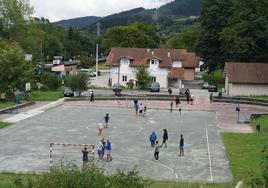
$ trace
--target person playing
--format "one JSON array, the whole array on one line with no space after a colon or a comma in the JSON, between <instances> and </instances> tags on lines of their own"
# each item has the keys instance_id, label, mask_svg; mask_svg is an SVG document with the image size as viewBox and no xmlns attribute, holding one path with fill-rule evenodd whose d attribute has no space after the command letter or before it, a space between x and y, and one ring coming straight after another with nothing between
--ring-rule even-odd
<instances>
[{"instance_id":1,"label":"person playing","mask_svg":"<svg viewBox=\"0 0 268 188\"><path fill-rule=\"evenodd\" d=\"M155 132L152 132L150 136L150 139L149 139L151 143L151 147L154 147L155 146L155 142L157 138L157 136Z\"/></svg>"},{"instance_id":2,"label":"person playing","mask_svg":"<svg viewBox=\"0 0 268 188\"><path fill-rule=\"evenodd\" d=\"M107 158L107 162L111 162L112 161L111 152L111 142L108 140L107 139L106 150Z\"/></svg>"},{"instance_id":3,"label":"person playing","mask_svg":"<svg viewBox=\"0 0 268 188\"><path fill-rule=\"evenodd\" d=\"M191 105L193 105L194 97L193 93L190 97L191 103Z\"/></svg>"},{"instance_id":4,"label":"person playing","mask_svg":"<svg viewBox=\"0 0 268 188\"><path fill-rule=\"evenodd\" d=\"M181 103L179 103L178 107L179 105L179 113L181 116L182 107Z\"/></svg>"},{"instance_id":5,"label":"person playing","mask_svg":"<svg viewBox=\"0 0 268 188\"><path fill-rule=\"evenodd\" d=\"M180 100L178 96L177 96L175 100L176 108L177 108L180 103Z\"/></svg>"},{"instance_id":6,"label":"person playing","mask_svg":"<svg viewBox=\"0 0 268 188\"><path fill-rule=\"evenodd\" d=\"M154 154L155 160L158 160L159 158L160 147L158 143L158 141L156 141L155 150Z\"/></svg>"},{"instance_id":7,"label":"person playing","mask_svg":"<svg viewBox=\"0 0 268 188\"><path fill-rule=\"evenodd\" d=\"M146 117L146 115L147 107L145 103L143 110L143 116Z\"/></svg>"},{"instance_id":8,"label":"person playing","mask_svg":"<svg viewBox=\"0 0 268 188\"><path fill-rule=\"evenodd\" d=\"M180 151L179 156L184 156L184 139L182 133L181 135L179 147L179 153Z\"/></svg>"},{"instance_id":9,"label":"person playing","mask_svg":"<svg viewBox=\"0 0 268 188\"><path fill-rule=\"evenodd\" d=\"M173 100L171 100L170 105L170 112L172 112L173 108Z\"/></svg>"},{"instance_id":10,"label":"person playing","mask_svg":"<svg viewBox=\"0 0 268 188\"><path fill-rule=\"evenodd\" d=\"M102 140L101 140L98 145L98 161L102 161L102 149L103 145Z\"/></svg>"},{"instance_id":11,"label":"person playing","mask_svg":"<svg viewBox=\"0 0 268 188\"><path fill-rule=\"evenodd\" d=\"M103 136L103 125L100 121L98 131L98 136Z\"/></svg>"},{"instance_id":12,"label":"person playing","mask_svg":"<svg viewBox=\"0 0 268 188\"><path fill-rule=\"evenodd\" d=\"M85 146L83 150L82 151L83 156L82 160L83 160L82 170L86 169L88 160L88 153L89 153L86 146Z\"/></svg>"},{"instance_id":13,"label":"person playing","mask_svg":"<svg viewBox=\"0 0 268 188\"><path fill-rule=\"evenodd\" d=\"M162 148L163 144L165 144L165 149L167 146L166 142L168 139L168 133L166 129L162 130L164 131L163 136L163 141L161 145Z\"/></svg>"},{"instance_id":14,"label":"person playing","mask_svg":"<svg viewBox=\"0 0 268 188\"><path fill-rule=\"evenodd\" d=\"M105 128L108 128L109 114L106 114L105 118L104 116L105 124Z\"/></svg>"},{"instance_id":15,"label":"person playing","mask_svg":"<svg viewBox=\"0 0 268 188\"><path fill-rule=\"evenodd\" d=\"M137 116L138 114L138 107L139 109L138 100L136 99L134 99L134 107L136 114Z\"/></svg>"},{"instance_id":16,"label":"person playing","mask_svg":"<svg viewBox=\"0 0 268 188\"><path fill-rule=\"evenodd\" d=\"M101 158L103 159L104 155L105 155L106 145L105 141L106 140L102 139L102 151L101 156L102 154Z\"/></svg>"},{"instance_id":17,"label":"person playing","mask_svg":"<svg viewBox=\"0 0 268 188\"><path fill-rule=\"evenodd\" d=\"M93 90L91 90L90 95L90 102L94 102L95 101L94 98L94 94Z\"/></svg>"},{"instance_id":18,"label":"person playing","mask_svg":"<svg viewBox=\"0 0 268 188\"><path fill-rule=\"evenodd\" d=\"M142 116L143 114L143 105L144 104L140 103L139 108L139 115Z\"/></svg>"},{"instance_id":19,"label":"person playing","mask_svg":"<svg viewBox=\"0 0 268 188\"><path fill-rule=\"evenodd\" d=\"M185 95L187 100L187 104L189 104L190 100L190 90L187 88L185 92Z\"/></svg>"},{"instance_id":20,"label":"person playing","mask_svg":"<svg viewBox=\"0 0 268 188\"><path fill-rule=\"evenodd\" d=\"M211 91L210 96L210 103L214 102L213 101L213 93Z\"/></svg>"}]
</instances>

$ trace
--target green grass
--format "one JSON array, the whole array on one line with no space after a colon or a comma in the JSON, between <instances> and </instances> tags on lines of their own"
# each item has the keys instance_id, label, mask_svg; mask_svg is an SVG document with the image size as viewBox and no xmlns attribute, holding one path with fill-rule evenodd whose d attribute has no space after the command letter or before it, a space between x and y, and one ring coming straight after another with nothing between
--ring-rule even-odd
<instances>
[{"instance_id":1,"label":"green grass","mask_svg":"<svg viewBox=\"0 0 268 188\"><path fill-rule=\"evenodd\" d=\"M19 178L20 180L21 178L22 183L26 184L26 180L30 179L30 178L32 179L37 177L37 175L35 174L23 174L7 173L0 173L0 187L7 188L13 188L13 187L15 188L14 184L14 180Z\"/></svg>"},{"instance_id":2,"label":"green grass","mask_svg":"<svg viewBox=\"0 0 268 188\"><path fill-rule=\"evenodd\" d=\"M252 120L252 124L253 126L260 125L261 127L261 132L264 133L268 134L268 115L264 115L262 116L261 116Z\"/></svg>"},{"instance_id":3,"label":"green grass","mask_svg":"<svg viewBox=\"0 0 268 188\"><path fill-rule=\"evenodd\" d=\"M153 181L153 182L150 186L150 188L227 188L234 187L232 183L217 184L213 184L197 183L185 183L181 182L167 181Z\"/></svg>"},{"instance_id":4,"label":"green grass","mask_svg":"<svg viewBox=\"0 0 268 188\"><path fill-rule=\"evenodd\" d=\"M32 94L32 100L35 101L54 101L59 99L63 97L63 88L62 88L60 89L59 89L55 91L34 91Z\"/></svg>"},{"instance_id":5,"label":"green grass","mask_svg":"<svg viewBox=\"0 0 268 188\"><path fill-rule=\"evenodd\" d=\"M0 109L2 109L14 106L16 104L13 102L0 100Z\"/></svg>"},{"instance_id":6,"label":"green grass","mask_svg":"<svg viewBox=\"0 0 268 188\"><path fill-rule=\"evenodd\" d=\"M257 99L264 100L268 100L268 96L241 96L241 98L252 99Z\"/></svg>"},{"instance_id":7,"label":"green grass","mask_svg":"<svg viewBox=\"0 0 268 188\"><path fill-rule=\"evenodd\" d=\"M12 125L12 123L2 122L0 122L0 129L1 129L8 126Z\"/></svg>"}]
</instances>

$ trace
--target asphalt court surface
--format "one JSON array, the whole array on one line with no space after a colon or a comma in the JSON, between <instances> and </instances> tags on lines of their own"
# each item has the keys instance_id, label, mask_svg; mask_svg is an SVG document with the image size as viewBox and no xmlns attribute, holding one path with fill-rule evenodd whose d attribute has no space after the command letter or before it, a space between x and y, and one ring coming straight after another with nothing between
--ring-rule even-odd
<instances>
[{"instance_id":1,"label":"asphalt court surface","mask_svg":"<svg viewBox=\"0 0 268 188\"><path fill-rule=\"evenodd\" d=\"M171 113L166 110L148 110L147 117L142 117L134 115L134 110L122 108L96 108L84 106L73 106L63 105L31 118L22 121L14 125L0 130L0 172L43 172L49 170L49 143L80 144L93 144L97 145L100 139L97 134L98 123L103 119L106 113L110 114L109 128L104 130L104 138L109 139L112 143L112 153L113 161L109 163L105 162L96 161L96 163L108 170L106 171L113 173L117 168L128 170L135 168L139 171L142 176L154 179L161 180L199 181L208 182L228 182L232 181L232 176L221 138L220 132L216 125L215 113L211 112L183 111L181 116L177 111ZM53 165L62 160L70 161L72 160L80 166L82 162L82 147L73 147L55 146L53 149ZM155 161L153 154L154 150L150 145L149 140L149 136L152 131L156 131L159 142L162 142L163 128L168 129L169 139L167 143L168 147L160 149L159 161ZM179 138L180 134L184 134L185 144L185 157L178 156L178 152Z\"/></svg>"}]
</instances>

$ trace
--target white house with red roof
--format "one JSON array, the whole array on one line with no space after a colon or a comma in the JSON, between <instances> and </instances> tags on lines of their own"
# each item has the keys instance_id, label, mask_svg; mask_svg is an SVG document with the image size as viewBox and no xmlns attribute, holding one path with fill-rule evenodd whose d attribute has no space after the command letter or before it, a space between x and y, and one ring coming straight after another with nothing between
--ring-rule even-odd
<instances>
[{"instance_id":1,"label":"white house with red roof","mask_svg":"<svg viewBox=\"0 0 268 188\"><path fill-rule=\"evenodd\" d=\"M157 49L137 48L112 48L109 54L106 65L110 67L110 77L112 81L112 84L119 83L124 86L126 86L130 79L136 81L135 74L139 66L145 66L149 72L151 76L152 82L158 82L161 88L166 88L172 86L180 88L182 87L182 81L184 80L191 81L195 79L195 68L199 68L199 59L195 53L190 53L183 49L165 49L161 48Z\"/></svg>"}]
</instances>

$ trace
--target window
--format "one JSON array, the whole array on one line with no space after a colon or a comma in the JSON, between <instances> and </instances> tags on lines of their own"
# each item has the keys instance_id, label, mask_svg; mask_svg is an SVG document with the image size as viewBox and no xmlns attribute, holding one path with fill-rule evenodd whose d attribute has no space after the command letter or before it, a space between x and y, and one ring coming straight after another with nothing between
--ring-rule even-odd
<instances>
[{"instance_id":1,"label":"window","mask_svg":"<svg viewBox=\"0 0 268 188\"><path fill-rule=\"evenodd\" d=\"M151 65L158 65L158 60L156 59L151 59L150 62Z\"/></svg>"},{"instance_id":2,"label":"window","mask_svg":"<svg viewBox=\"0 0 268 188\"><path fill-rule=\"evenodd\" d=\"M121 65L128 65L129 63L129 59L125 58L122 58L121 61Z\"/></svg>"},{"instance_id":3,"label":"window","mask_svg":"<svg viewBox=\"0 0 268 188\"><path fill-rule=\"evenodd\" d=\"M180 61L173 61L173 67L176 67L181 68L182 66L182 62Z\"/></svg>"},{"instance_id":4,"label":"window","mask_svg":"<svg viewBox=\"0 0 268 188\"><path fill-rule=\"evenodd\" d=\"M151 77L151 82L156 82L156 77Z\"/></svg>"},{"instance_id":5,"label":"window","mask_svg":"<svg viewBox=\"0 0 268 188\"><path fill-rule=\"evenodd\" d=\"M123 82L127 82L127 76L122 76L122 78Z\"/></svg>"}]
</instances>

